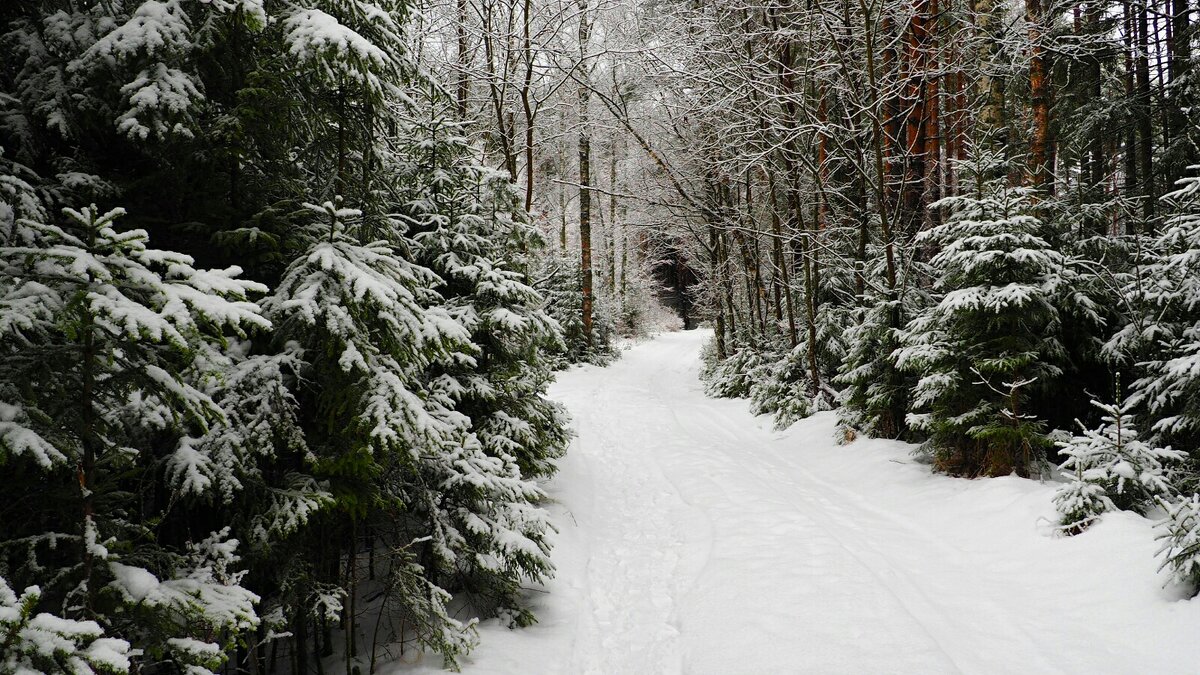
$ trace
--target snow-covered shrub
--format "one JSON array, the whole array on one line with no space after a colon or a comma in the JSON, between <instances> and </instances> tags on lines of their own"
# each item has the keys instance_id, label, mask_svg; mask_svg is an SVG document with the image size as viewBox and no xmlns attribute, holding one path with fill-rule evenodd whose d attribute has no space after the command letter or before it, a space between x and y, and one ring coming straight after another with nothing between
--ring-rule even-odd
<instances>
[{"instance_id":1,"label":"snow-covered shrub","mask_svg":"<svg viewBox=\"0 0 1200 675\"><path fill-rule=\"evenodd\" d=\"M1166 518L1157 525L1162 531L1159 537L1162 544L1158 554L1163 560L1159 569L1168 569L1173 580L1179 583L1188 584L1200 589L1200 494L1192 493L1171 502L1161 501L1167 512Z\"/></svg>"},{"instance_id":2,"label":"snow-covered shrub","mask_svg":"<svg viewBox=\"0 0 1200 675\"><path fill-rule=\"evenodd\" d=\"M758 351L748 348L742 348L723 359L718 359L713 356L706 362L701 374L707 395L719 398L744 398L749 396L754 379L754 373L763 363L762 355Z\"/></svg>"},{"instance_id":3,"label":"snow-covered shrub","mask_svg":"<svg viewBox=\"0 0 1200 675\"><path fill-rule=\"evenodd\" d=\"M1108 404L1092 401L1092 405L1102 411L1101 425L1095 429L1081 428L1082 434L1060 443L1060 452L1067 457L1062 465L1063 475L1071 481L1059 489L1054 499L1064 530L1073 533L1086 529L1095 518L1105 512L1118 509L1143 511L1158 499L1170 496L1173 491L1167 477L1169 465L1185 458L1184 453L1167 448L1155 447L1140 439L1135 425L1130 403Z\"/></svg>"},{"instance_id":4,"label":"snow-covered shrub","mask_svg":"<svg viewBox=\"0 0 1200 675\"><path fill-rule=\"evenodd\" d=\"M782 430L818 411L828 409L833 396L826 392L814 392L808 358L808 345L803 342L777 358L765 358L752 374L749 395L753 414L772 414L775 429Z\"/></svg>"}]
</instances>

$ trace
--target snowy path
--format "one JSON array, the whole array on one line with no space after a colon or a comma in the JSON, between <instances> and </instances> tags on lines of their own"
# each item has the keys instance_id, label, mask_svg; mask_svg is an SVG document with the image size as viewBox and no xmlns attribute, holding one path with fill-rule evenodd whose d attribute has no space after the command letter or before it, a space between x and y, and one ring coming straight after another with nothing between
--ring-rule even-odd
<instances>
[{"instance_id":1,"label":"snowy path","mask_svg":"<svg viewBox=\"0 0 1200 675\"><path fill-rule=\"evenodd\" d=\"M759 673L1200 673L1200 601L1177 601L1155 576L1153 533L1143 519L1126 513L1108 517L1091 532L1071 540L1047 536L1053 487L1015 478L970 481L934 476L911 460L907 445L865 439L844 447L834 444L834 416L821 414L783 433L771 432L768 419L749 416L745 402L707 399L697 379L701 331L667 335L627 351L623 359L606 369L584 368L561 375L551 394L570 408L579 434L550 489L561 533L556 539L557 578L535 599L540 625L511 632L491 622L482 628L482 645L464 665L465 673L558 674Z\"/></svg>"}]
</instances>

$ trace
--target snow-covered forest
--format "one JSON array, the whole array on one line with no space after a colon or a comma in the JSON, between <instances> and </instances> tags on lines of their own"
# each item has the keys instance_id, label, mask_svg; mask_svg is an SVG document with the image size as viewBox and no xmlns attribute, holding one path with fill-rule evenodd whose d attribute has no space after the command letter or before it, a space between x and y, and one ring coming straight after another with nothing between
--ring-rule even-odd
<instances>
[{"instance_id":1,"label":"snow-covered forest","mask_svg":"<svg viewBox=\"0 0 1200 675\"><path fill-rule=\"evenodd\" d=\"M430 666L528 673L801 672L1189 671L1200 569L1200 105L1194 2L1008 0L5 0L0 3L0 673L403 673ZM1188 653L1138 646L1127 659L1087 658L1089 641L1122 638L1114 604ZM1001 624L1037 617L1009 663L989 651L1007 649L959 625L974 597ZM866 641L863 625L887 637L855 662L834 646ZM1069 571L1029 594L1011 588L1051 569ZM829 644L829 653L780 650L789 639ZM972 517L939 521L940 504L956 504ZM946 581L926 586L929 565L949 565ZM783 629L808 610L832 619ZM1066 650L1055 661L1034 631ZM997 568L981 585L968 570Z\"/></svg>"}]
</instances>

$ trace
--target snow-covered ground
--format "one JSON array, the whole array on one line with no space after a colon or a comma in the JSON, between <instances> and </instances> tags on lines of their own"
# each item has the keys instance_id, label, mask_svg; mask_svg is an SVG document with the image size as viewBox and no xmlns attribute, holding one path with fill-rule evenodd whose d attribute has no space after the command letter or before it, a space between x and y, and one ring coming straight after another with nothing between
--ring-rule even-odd
<instances>
[{"instance_id":1,"label":"snow-covered ground","mask_svg":"<svg viewBox=\"0 0 1200 675\"><path fill-rule=\"evenodd\" d=\"M551 394L570 408L579 435L549 489L555 501L557 578L534 594L539 625L511 631L493 621L482 625L482 644L463 665L464 672L534 675L693 673L1200 673L1200 601L1181 600L1156 573L1154 533L1146 520L1131 514L1111 514L1081 537L1051 536L1053 486L1014 477L975 481L931 475L901 443L869 439L838 446L833 414L820 414L781 433L771 431L769 420L751 417L744 401L707 399L698 380L699 350L707 332L672 333L631 348L610 368L580 368L561 375ZM431 672L441 661L431 658L424 663L392 665L393 673Z\"/></svg>"}]
</instances>

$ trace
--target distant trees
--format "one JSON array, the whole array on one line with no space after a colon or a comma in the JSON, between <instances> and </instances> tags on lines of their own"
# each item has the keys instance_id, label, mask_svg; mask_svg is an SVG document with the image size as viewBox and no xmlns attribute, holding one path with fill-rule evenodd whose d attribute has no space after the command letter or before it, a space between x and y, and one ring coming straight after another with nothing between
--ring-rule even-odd
<instances>
[{"instance_id":1,"label":"distant trees","mask_svg":"<svg viewBox=\"0 0 1200 675\"><path fill-rule=\"evenodd\" d=\"M634 335L666 319L658 298L673 295L673 303L687 302L682 288L671 288L675 279L672 235L655 226L667 217L642 178L651 171L643 154L629 152L623 117L645 86L639 74L629 73L626 51L642 49L632 34L638 4L616 0L453 0L430 0L421 14L427 40L423 45L422 66L456 79L460 98L455 114L471 123L462 129L478 156L522 186L524 206L556 255L539 260L531 277L540 291L557 299L547 309L566 329L566 359L604 359L616 334Z\"/></svg>"},{"instance_id":2,"label":"distant trees","mask_svg":"<svg viewBox=\"0 0 1200 675\"><path fill-rule=\"evenodd\" d=\"M1007 280L1015 271L995 257L1013 255L1032 265L1016 235L1038 242L1043 270L1024 281L1047 309L1035 327L1020 298L1008 325L990 304L966 332L984 338L1060 331L1060 345L1003 348L974 367L988 368L1005 353L1038 370L1024 412L1048 430L1094 414L1075 395L1063 410L1044 406L1076 386L1106 387L1126 362L1100 347L1132 317L1111 293L1131 271L1133 238L1160 228L1159 186L1183 173L1168 161L1171 73L1187 72L1191 49L1149 18L1143 34L1141 10L1133 6L1124 25L1102 6L1081 6L1072 14L1037 3L857 3L837 1L811 4L668 3L642 9L658 31L644 36L641 66L662 101L674 135L657 134L651 151L684 210L692 264L702 268L700 289L717 331L715 356L720 360L747 349L763 354L804 384L784 397L806 396L818 410L821 400L837 396L848 430L915 439L927 439L925 427L910 427L908 414L922 406L909 397L920 379L933 377L933 361L897 360L912 321L947 330L942 295L961 296L947 249L963 244L958 254ZM997 199L1008 205L1021 201L1020 213L999 214L992 244L970 234L952 242L935 236L946 224L963 223L964 205ZM970 462L952 470L971 475L992 470ZM1129 87L1104 76L1107 71L1128 74ZM762 410L773 410L772 394L758 392ZM1133 129L1127 138L1100 130ZM796 347L803 353L803 376L797 368ZM993 470L1006 472L1015 466L1003 461Z\"/></svg>"},{"instance_id":3,"label":"distant trees","mask_svg":"<svg viewBox=\"0 0 1200 675\"><path fill-rule=\"evenodd\" d=\"M1129 491L1149 480L1171 515L1163 551L1180 578L1195 578L1195 501L1177 497L1196 491L1199 453L1190 410L1195 347L1193 259L1199 245L1189 233L1195 199L1196 129L1186 116L1193 98L1195 31L1190 4L991 2L819 0L811 3L671 2L639 5L645 32L627 57L658 104L656 113L622 118L657 170L658 185L671 193L678 231L700 280L693 294L716 330L706 375L713 394L745 396L782 426L816 410L836 405L847 440L861 433L917 441L938 470L965 476L1038 474L1050 460L1066 461L1076 482L1060 501L1068 530L1079 531L1093 512L1111 503L1130 509ZM1161 465L1126 478L1098 479L1097 440L1126 448L1111 430L1134 422L1146 434L1128 445ZM1055 444L1078 427L1085 433L1066 446ZM1112 411L1091 405L1092 398L1117 401Z\"/></svg>"}]
</instances>

